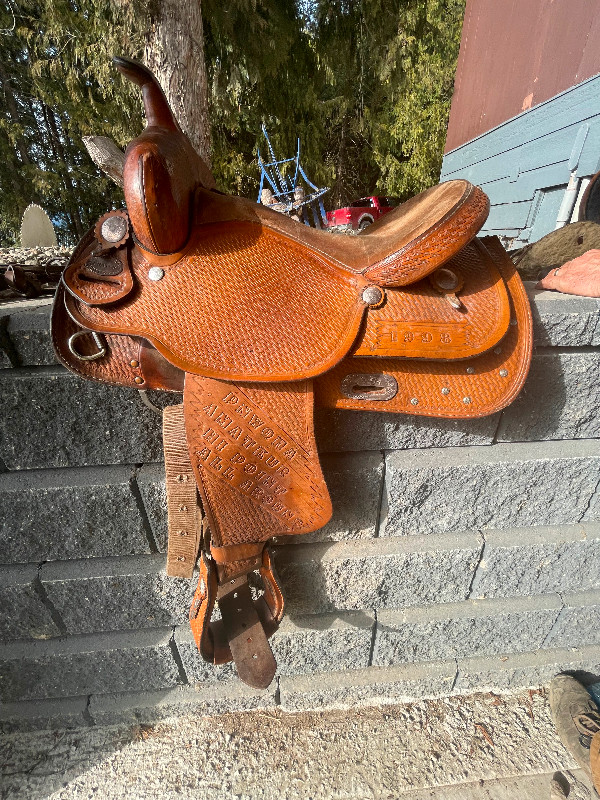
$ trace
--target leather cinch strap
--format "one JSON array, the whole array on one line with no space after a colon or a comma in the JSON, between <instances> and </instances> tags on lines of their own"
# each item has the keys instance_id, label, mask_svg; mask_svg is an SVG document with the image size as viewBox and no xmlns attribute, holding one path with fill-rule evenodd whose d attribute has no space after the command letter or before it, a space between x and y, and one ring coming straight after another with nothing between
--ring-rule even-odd
<instances>
[{"instance_id":1,"label":"leather cinch strap","mask_svg":"<svg viewBox=\"0 0 600 800\"><path fill-rule=\"evenodd\" d=\"M274 536L303 533L319 529L331 518L331 504L317 455L313 427L313 394L311 381L300 381L293 384L258 384L225 382L186 374L183 410L189 458L211 531L210 551L202 554L198 587L190 612L191 627L199 650L206 660L218 664L234 659L241 679L258 688L266 687L275 675L276 663L267 640L276 629L283 614L283 599L265 543ZM253 601L248 575L257 570L263 579L264 593L258 601ZM171 446L168 459L184 476L183 459L174 458L175 447ZM219 606L222 620L210 622L215 600ZM181 413L171 409L169 425Z\"/></svg>"}]
</instances>

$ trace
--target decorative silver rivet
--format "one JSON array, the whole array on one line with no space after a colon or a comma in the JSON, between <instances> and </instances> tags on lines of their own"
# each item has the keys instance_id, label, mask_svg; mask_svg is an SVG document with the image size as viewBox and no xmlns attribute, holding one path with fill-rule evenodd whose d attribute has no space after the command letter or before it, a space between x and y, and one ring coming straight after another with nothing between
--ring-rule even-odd
<instances>
[{"instance_id":1,"label":"decorative silver rivet","mask_svg":"<svg viewBox=\"0 0 600 800\"><path fill-rule=\"evenodd\" d=\"M463 403L465 404L469 404L472 402L471 398L467 396L463 398Z\"/></svg>"},{"instance_id":2,"label":"decorative silver rivet","mask_svg":"<svg viewBox=\"0 0 600 800\"><path fill-rule=\"evenodd\" d=\"M177 561L181 562L185 562L185 557L180 555L180 556L177 557Z\"/></svg>"},{"instance_id":3,"label":"decorative silver rivet","mask_svg":"<svg viewBox=\"0 0 600 800\"><path fill-rule=\"evenodd\" d=\"M153 281L159 281L163 278L165 273L163 269L159 267L152 267L148 272L148 278Z\"/></svg>"},{"instance_id":4,"label":"decorative silver rivet","mask_svg":"<svg viewBox=\"0 0 600 800\"><path fill-rule=\"evenodd\" d=\"M373 285L365 288L362 293L362 300L369 305L375 307L379 305L383 302L385 295L383 289L378 286Z\"/></svg>"},{"instance_id":5,"label":"decorative silver rivet","mask_svg":"<svg viewBox=\"0 0 600 800\"><path fill-rule=\"evenodd\" d=\"M101 236L108 242L115 243L121 240L127 232L128 226L127 220L121 216L111 216L104 221L101 227Z\"/></svg>"},{"instance_id":6,"label":"decorative silver rivet","mask_svg":"<svg viewBox=\"0 0 600 800\"><path fill-rule=\"evenodd\" d=\"M415 406L418 405L419 401L418 398L411 398L410 403Z\"/></svg>"},{"instance_id":7,"label":"decorative silver rivet","mask_svg":"<svg viewBox=\"0 0 600 800\"><path fill-rule=\"evenodd\" d=\"M441 389L441 393L444 395L448 395L450 394L450 390L448 387L444 387Z\"/></svg>"},{"instance_id":8,"label":"decorative silver rivet","mask_svg":"<svg viewBox=\"0 0 600 800\"><path fill-rule=\"evenodd\" d=\"M179 511L183 512L187 512L188 508L186 505L183 505L179 507Z\"/></svg>"},{"instance_id":9,"label":"decorative silver rivet","mask_svg":"<svg viewBox=\"0 0 600 800\"><path fill-rule=\"evenodd\" d=\"M177 534L183 537L188 536L188 534L187 530L179 530Z\"/></svg>"},{"instance_id":10,"label":"decorative silver rivet","mask_svg":"<svg viewBox=\"0 0 600 800\"><path fill-rule=\"evenodd\" d=\"M494 348L494 353L498 355L501 354L502 350L502 348L501 347L498 347Z\"/></svg>"},{"instance_id":11,"label":"decorative silver rivet","mask_svg":"<svg viewBox=\"0 0 600 800\"><path fill-rule=\"evenodd\" d=\"M474 374L475 370L473 367L467 367L466 372L468 374Z\"/></svg>"},{"instance_id":12,"label":"decorative silver rivet","mask_svg":"<svg viewBox=\"0 0 600 800\"><path fill-rule=\"evenodd\" d=\"M510 325L513 326L517 325L517 320L515 319L511 319L510 321Z\"/></svg>"},{"instance_id":13,"label":"decorative silver rivet","mask_svg":"<svg viewBox=\"0 0 600 800\"><path fill-rule=\"evenodd\" d=\"M508 372L506 369L502 369L499 371L499 375L502 377L506 377L508 376Z\"/></svg>"}]
</instances>

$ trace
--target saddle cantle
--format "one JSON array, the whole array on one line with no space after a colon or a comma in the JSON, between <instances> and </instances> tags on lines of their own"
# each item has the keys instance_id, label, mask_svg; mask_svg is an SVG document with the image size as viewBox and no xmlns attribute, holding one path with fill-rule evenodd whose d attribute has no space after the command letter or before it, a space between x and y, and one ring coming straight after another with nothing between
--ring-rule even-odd
<instances>
[{"instance_id":1,"label":"saddle cantle","mask_svg":"<svg viewBox=\"0 0 600 800\"><path fill-rule=\"evenodd\" d=\"M277 667L267 640L282 619L284 603L267 543L272 537L316 531L330 520L331 504L318 459L313 426L313 405L445 417L477 417L496 412L516 397L526 377L531 356L531 316L523 285L497 238L475 239L490 208L484 192L463 180L440 184L411 199L354 238L308 228L266 207L216 191L211 173L180 129L154 76L142 64L115 58L118 69L142 88L148 126L127 148L124 172L127 211L110 211L83 237L62 277L53 308L52 337L58 357L70 369L91 380L138 388L183 392L183 403L165 409L163 427L169 522L167 573L190 578L200 553L198 586L190 612L191 628L202 657L217 665L234 659L241 679L256 687L268 686ZM252 589L247 577L258 571L263 592ZM212 618L216 601L221 618Z\"/></svg>"}]
</instances>

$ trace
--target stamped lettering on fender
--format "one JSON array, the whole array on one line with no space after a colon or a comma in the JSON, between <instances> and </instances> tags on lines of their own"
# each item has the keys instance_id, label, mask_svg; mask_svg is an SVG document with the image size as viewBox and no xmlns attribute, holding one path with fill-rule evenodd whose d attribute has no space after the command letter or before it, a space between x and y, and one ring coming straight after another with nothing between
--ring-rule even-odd
<instances>
[{"instance_id":1,"label":"stamped lettering on fender","mask_svg":"<svg viewBox=\"0 0 600 800\"><path fill-rule=\"evenodd\" d=\"M283 530L297 532L307 528L319 527L329 518L328 496L324 497L318 460L268 417L264 410L258 407L234 384L205 379L201 382L202 394L201 403L194 417L194 441L198 443L191 455L197 469L204 470L229 484L277 517Z\"/></svg>"},{"instance_id":2,"label":"stamped lettering on fender","mask_svg":"<svg viewBox=\"0 0 600 800\"><path fill-rule=\"evenodd\" d=\"M442 324L430 323L411 323L404 321L382 320L375 323L375 338L370 344L365 343L355 351L354 355L399 356L413 356L426 355L431 351L444 351L450 352L454 349L463 350L467 343L467 331L468 327L467 323L446 322Z\"/></svg>"}]
</instances>

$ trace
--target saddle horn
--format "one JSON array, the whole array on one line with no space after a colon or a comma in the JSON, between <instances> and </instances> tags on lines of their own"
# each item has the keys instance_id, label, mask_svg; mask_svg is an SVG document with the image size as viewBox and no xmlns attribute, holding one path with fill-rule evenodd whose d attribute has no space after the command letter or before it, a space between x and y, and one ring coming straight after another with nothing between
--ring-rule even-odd
<instances>
[{"instance_id":1,"label":"saddle horn","mask_svg":"<svg viewBox=\"0 0 600 800\"><path fill-rule=\"evenodd\" d=\"M139 62L122 56L115 56L112 60L119 72L131 81L142 88L142 96L148 127L159 127L177 132L181 131L160 85L151 70Z\"/></svg>"},{"instance_id":2,"label":"saddle horn","mask_svg":"<svg viewBox=\"0 0 600 800\"><path fill-rule=\"evenodd\" d=\"M113 63L122 74L141 88L147 121L146 129L129 144L125 152L124 181L125 200L134 234L141 247L153 253L164 255L180 251L188 240L192 222L192 210L195 190L200 187L215 189L215 181L209 168L182 131L154 74L144 65L131 59L119 56L113 58Z\"/></svg>"}]
</instances>

